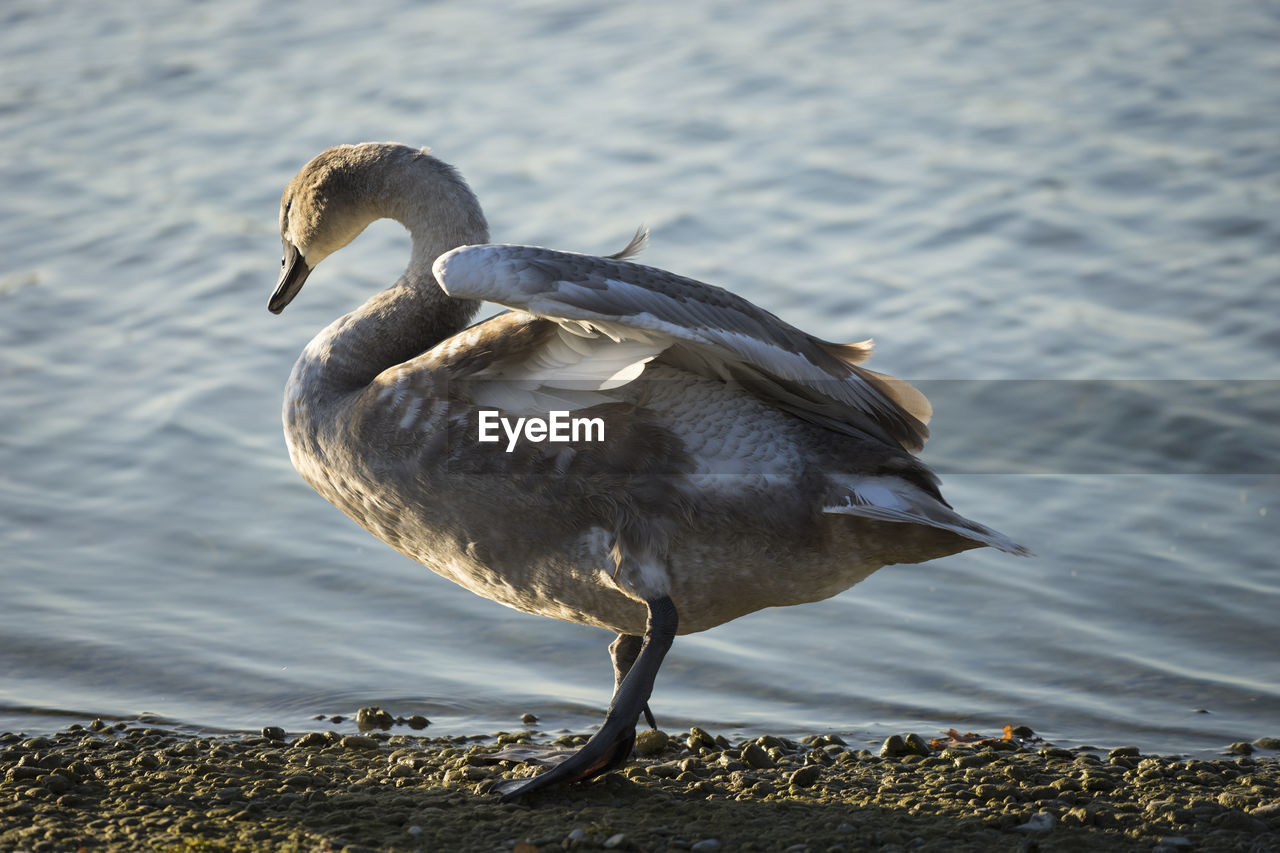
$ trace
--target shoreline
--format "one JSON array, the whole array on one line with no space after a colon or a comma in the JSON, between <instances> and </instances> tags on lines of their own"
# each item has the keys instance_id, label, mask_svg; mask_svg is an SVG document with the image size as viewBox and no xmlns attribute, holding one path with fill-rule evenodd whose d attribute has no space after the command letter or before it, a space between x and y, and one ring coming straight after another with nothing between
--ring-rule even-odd
<instances>
[{"instance_id":1,"label":"shoreline","mask_svg":"<svg viewBox=\"0 0 1280 853\"><path fill-rule=\"evenodd\" d=\"M1211 760L1140 754L1133 746L1103 751L1047 745L1026 730L1006 730L1004 739L894 737L878 753L847 745L836 736L817 735L797 741L767 735L733 743L697 728L675 735L641 731L632 764L590 782L534 795L519 803L501 804L488 790L498 779L532 775L534 767L514 761L538 746L575 747L586 735L551 736L533 731L435 738L418 734L311 732L292 737L270 726L260 735L197 736L158 726L96 722L45 735L0 734L0 849L27 851L406 851L689 850L706 853L722 850L1149 850L1280 850L1280 770L1274 740L1259 741L1272 748Z\"/></svg>"}]
</instances>

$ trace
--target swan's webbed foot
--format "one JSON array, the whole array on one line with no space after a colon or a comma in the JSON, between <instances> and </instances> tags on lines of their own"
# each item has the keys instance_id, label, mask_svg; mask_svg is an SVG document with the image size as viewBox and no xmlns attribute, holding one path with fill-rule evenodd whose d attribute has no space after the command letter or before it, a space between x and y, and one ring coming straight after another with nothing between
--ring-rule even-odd
<instances>
[{"instance_id":1,"label":"swan's webbed foot","mask_svg":"<svg viewBox=\"0 0 1280 853\"><path fill-rule=\"evenodd\" d=\"M678 624L678 616L673 602L666 595L648 602L648 622L642 644L632 642L642 639L633 635L620 635L611 648L617 674L621 675L603 725L578 752L554 767L532 778L506 781L494 786L504 802L553 785L584 781L626 764L634 744L636 719L643 713L651 726L654 722L647 706L660 665L673 640ZM624 653L638 645L638 652Z\"/></svg>"}]
</instances>

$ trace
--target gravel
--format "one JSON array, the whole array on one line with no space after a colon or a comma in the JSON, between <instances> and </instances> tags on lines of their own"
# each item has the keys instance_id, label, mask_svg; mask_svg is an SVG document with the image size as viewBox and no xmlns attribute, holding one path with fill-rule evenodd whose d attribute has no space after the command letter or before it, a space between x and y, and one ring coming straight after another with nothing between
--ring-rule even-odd
<instances>
[{"instance_id":1,"label":"gravel","mask_svg":"<svg viewBox=\"0 0 1280 853\"><path fill-rule=\"evenodd\" d=\"M698 728L686 733L643 736L644 754L624 769L582 785L536 794L519 803L501 804L489 790L497 780L532 774L538 768L511 760L539 745L576 746L582 735L550 739L531 731L472 737L426 737L378 731L289 733L268 726L261 735L203 736L152 726L94 722L49 735L0 734L0 850L45 851L474 851L620 850L665 851L1017 850L1280 851L1280 763L1259 738L1250 754L1236 749L1213 761L1141 754L1135 747L1064 749L1028 736L989 740L901 736L885 754L852 747L834 734L795 741L771 735L734 743Z\"/></svg>"}]
</instances>

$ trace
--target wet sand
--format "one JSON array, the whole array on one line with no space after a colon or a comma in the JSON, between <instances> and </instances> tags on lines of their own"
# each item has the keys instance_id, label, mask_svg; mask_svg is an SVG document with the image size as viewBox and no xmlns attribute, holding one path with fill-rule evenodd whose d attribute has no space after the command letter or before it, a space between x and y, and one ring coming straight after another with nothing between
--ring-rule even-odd
<instances>
[{"instance_id":1,"label":"wet sand","mask_svg":"<svg viewBox=\"0 0 1280 853\"><path fill-rule=\"evenodd\" d=\"M1104 751L1046 745L1024 729L1004 740L942 739L931 744L913 735L872 751L821 734L798 742L769 736L733 743L699 729L670 736L642 732L633 764L585 784L533 795L521 803L503 804L488 790L498 779L533 774L534 766L495 759L495 752L554 743L550 735L528 732L471 737L435 738L386 732L286 734L270 727L259 736L200 736L148 725L94 723L47 735L0 734L0 849L28 851L455 850L459 851L636 850L650 851L1029 850L1280 850L1280 767L1272 740L1235 745L1236 754L1209 761L1142 755L1134 748ZM567 747L586 739L580 735L558 738Z\"/></svg>"}]
</instances>

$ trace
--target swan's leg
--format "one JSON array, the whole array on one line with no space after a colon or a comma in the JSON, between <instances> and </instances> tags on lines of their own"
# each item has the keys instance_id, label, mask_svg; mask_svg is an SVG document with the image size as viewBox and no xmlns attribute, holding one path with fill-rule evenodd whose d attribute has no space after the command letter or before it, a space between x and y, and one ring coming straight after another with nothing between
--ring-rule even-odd
<instances>
[{"instance_id":1,"label":"swan's leg","mask_svg":"<svg viewBox=\"0 0 1280 853\"><path fill-rule=\"evenodd\" d=\"M642 647L643 637L638 635L620 634L609 647L615 674L615 691L620 686L631 668ZM642 712L648 725L652 730L657 728L655 719L646 701L642 708Z\"/></svg>"},{"instance_id":2,"label":"swan's leg","mask_svg":"<svg viewBox=\"0 0 1280 853\"><path fill-rule=\"evenodd\" d=\"M504 802L552 785L586 780L620 766L628 760L635 738L635 723L646 705L662 661L672 642L678 626L678 614L670 597L662 596L648 602L648 620L642 646L614 694L604 724L579 751L558 765L531 779L511 780L495 786ZM630 644L625 641L618 644L624 648Z\"/></svg>"}]
</instances>

